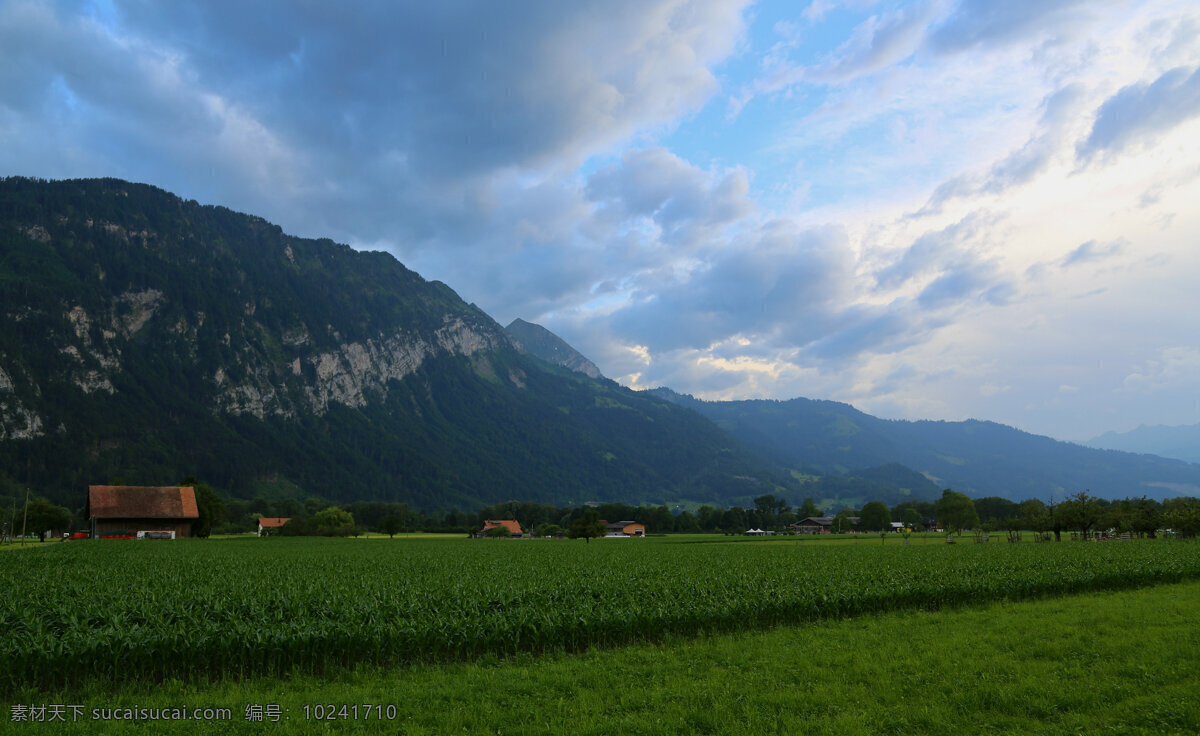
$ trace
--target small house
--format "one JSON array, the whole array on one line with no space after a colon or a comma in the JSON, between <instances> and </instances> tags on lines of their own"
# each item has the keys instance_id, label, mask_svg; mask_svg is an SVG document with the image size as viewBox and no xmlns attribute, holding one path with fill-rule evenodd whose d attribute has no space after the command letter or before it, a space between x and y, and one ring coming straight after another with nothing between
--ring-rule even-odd
<instances>
[{"instance_id":1,"label":"small house","mask_svg":"<svg viewBox=\"0 0 1200 736\"><path fill-rule=\"evenodd\" d=\"M290 521L292 517L258 517L257 521L258 527L258 536L268 536L278 534L283 525Z\"/></svg>"},{"instance_id":2,"label":"small house","mask_svg":"<svg viewBox=\"0 0 1200 736\"><path fill-rule=\"evenodd\" d=\"M524 533L519 523L515 520L485 520L482 528L477 534L477 536L486 536L487 532L498 527L503 527L508 529L510 536L515 537L521 537Z\"/></svg>"},{"instance_id":3,"label":"small house","mask_svg":"<svg viewBox=\"0 0 1200 736\"><path fill-rule=\"evenodd\" d=\"M91 524L91 535L93 539L111 536L134 538L141 532L174 532L174 538L190 537L193 523L199 519L199 515L193 487L166 486L162 487L116 486L89 485L87 513Z\"/></svg>"},{"instance_id":4,"label":"small house","mask_svg":"<svg viewBox=\"0 0 1200 736\"><path fill-rule=\"evenodd\" d=\"M604 522L606 529L606 537L644 537L646 532L644 524L633 521L620 521L616 522Z\"/></svg>"},{"instance_id":5,"label":"small house","mask_svg":"<svg viewBox=\"0 0 1200 736\"><path fill-rule=\"evenodd\" d=\"M822 534L831 532L832 524L834 517L830 516L824 516L820 517L808 517L790 525L797 533L808 534Z\"/></svg>"}]
</instances>

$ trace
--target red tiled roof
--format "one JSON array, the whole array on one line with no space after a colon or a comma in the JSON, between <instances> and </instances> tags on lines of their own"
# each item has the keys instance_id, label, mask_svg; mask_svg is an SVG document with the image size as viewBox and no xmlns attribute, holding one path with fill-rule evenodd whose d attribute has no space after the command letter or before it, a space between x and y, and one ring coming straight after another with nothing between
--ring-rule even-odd
<instances>
[{"instance_id":1,"label":"red tiled roof","mask_svg":"<svg viewBox=\"0 0 1200 736\"><path fill-rule=\"evenodd\" d=\"M522 535L523 532L518 522L514 520L484 520L483 533L498 526L503 526L509 529L510 533L514 535Z\"/></svg>"},{"instance_id":2,"label":"red tiled roof","mask_svg":"<svg viewBox=\"0 0 1200 736\"><path fill-rule=\"evenodd\" d=\"M258 517L258 524L264 528L272 528L281 527L289 521L291 517L282 518L280 517Z\"/></svg>"},{"instance_id":3,"label":"red tiled roof","mask_svg":"<svg viewBox=\"0 0 1200 736\"><path fill-rule=\"evenodd\" d=\"M195 519L199 516L193 487L178 487L94 486L89 486L89 517L99 519L127 518L132 519Z\"/></svg>"}]
</instances>

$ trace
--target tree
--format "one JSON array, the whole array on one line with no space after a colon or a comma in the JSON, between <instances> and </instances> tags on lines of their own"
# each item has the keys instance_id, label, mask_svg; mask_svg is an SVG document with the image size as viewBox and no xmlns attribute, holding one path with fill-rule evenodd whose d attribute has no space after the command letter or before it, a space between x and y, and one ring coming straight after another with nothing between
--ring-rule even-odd
<instances>
[{"instance_id":1,"label":"tree","mask_svg":"<svg viewBox=\"0 0 1200 736\"><path fill-rule=\"evenodd\" d=\"M1160 520L1164 527L1172 530L1181 537L1193 537L1200 533L1200 499L1192 497L1184 497L1169 500L1164 502L1164 511Z\"/></svg>"},{"instance_id":2,"label":"tree","mask_svg":"<svg viewBox=\"0 0 1200 736\"><path fill-rule=\"evenodd\" d=\"M590 539L594 537L603 537L607 531L605 525L601 523L595 511L591 509L584 510L584 514L573 522L567 534L568 538L575 539L584 538L586 543L590 543Z\"/></svg>"},{"instance_id":3,"label":"tree","mask_svg":"<svg viewBox=\"0 0 1200 736\"><path fill-rule=\"evenodd\" d=\"M1029 499L1019 503L1019 516L1018 523L1022 528L1041 533L1050 530L1052 523L1050 511L1046 504L1036 499Z\"/></svg>"},{"instance_id":4,"label":"tree","mask_svg":"<svg viewBox=\"0 0 1200 736\"><path fill-rule=\"evenodd\" d=\"M1133 517L1130 525L1134 533L1154 538L1161 522L1162 504L1144 496L1134 502Z\"/></svg>"},{"instance_id":5,"label":"tree","mask_svg":"<svg viewBox=\"0 0 1200 736\"><path fill-rule=\"evenodd\" d=\"M208 485L200 482L193 476L189 476L180 482L181 486L193 486L198 513L198 519L192 523L192 535L201 538L207 538L211 533L213 528L219 524L224 522L226 517L226 506L224 500Z\"/></svg>"},{"instance_id":6,"label":"tree","mask_svg":"<svg viewBox=\"0 0 1200 736\"><path fill-rule=\"evenodd\" d=\"M812 497L810 497L805 499L798 511L798 515L801 519L813 517L818 517L822 515L822 511L816 504Z\"/></svg>"},{"instance_id":7,"label":"tree","mask_svg":"<svg viewBox=\"0 0 1200 736\"><path fill-rule=\"evenodd\" d=\"M1019 506L1016 502L1000 497L992 496L973 500L974 505L982 525L990 531L997 531L1007 528L1011 528L1016 524L1020 514Z\"/></svg>"},{"instance_id":8,"label":"tree","mask_svg":"<svg viewBox=\"0 0 1200 736\"><path fill-rule=\"evenodd\" d=\"M280 535L291 536L348 536L353 533L355 524L352 514L336 506L332 506L306 517L294 518L283 526L280 530Z\"/></svg>"},{"instance_id":9,"label":"tree","mask_svg":"<svg viewBox=\"0 0 1200 736\"><path fill-rule=\"evenodd\" d=\"M18 520L24 519L24 525L26 529L37 533L40 542L44 542L46 532L50 530L65 530L70 526L72 517L67 509L53 504L45 498L33 498L18 515Z\"/></svg>"},{"instance_id":10,"label":"tree","mask_svg":"<svg viewBox=\"0 0 1200 736\"><path fill-rule=\"evenodd\" d=\"M675 520L674 531L682 533L694 533L699 531L700 529L696 516L689 511L683 511Z\"/></svg>"},{"instance_id":11,"label":"tree","mask_svg":"<svg viewBox=\"0 0 1200 736\"><path fill-rule=\"evenodd\" d=\"M511 535L511 531L504 525L496 525L489 529L483 535L488 538L507 538Z\"/></svg>"},{"instance_id":12,"label":"tree","mask_svg":"<svg viewBox=\"0 0 1200 736\"><path fill-rule=\"evenodd\" d=\"M946 488L936 505L936 512L943 529L954 532L960 532L964 529L970 529L979 527L979 519L971 499L964 494Z\"/></svg>"},{"instance_id":13,"label":"tree","mask_svg":"<svg viewBox=\"0 0 1200 736\"><path fill-rule=\"evenodd\" d=\"M323 536L347 536L352 533L355 523L351 513L336 506L331 506L311 516L316 533Z\"/></svg>"},{"instance_id":14,"label":"tree","mask_svg":"<svg viewBox=\"0 0 1200 736\"><path fill-rule=\"evenodd\" d=\"M831 531L835 533L842 533L854 530L854 523L852 519L854 513L852 509L841 509L834 518L831 524Z\"/></svg>"},{"instance_id":15,"label":"tree","mask_svg":"<svg viewBox=\"0 0 1200 736\"><path fill-rule=\"evenodd\" d=\"M754 499L755 509L765 518L777 516L787 510L788 504L785 498L777 497L772 494L765 494Z\"/></svg>"},{"instance_id":16,"label":"tree","mask_svg":"<svg viewBox=\"0 0 1200 736\"><path fill-rule=\"evenodd\" d=\"M907 528L917 531L923 530L923 520L920 514L915 508L909 507L905 507L901 512L900 522Z\"/></svg>"},{"instance_id":17,"label":"tree","mask_svg":"<svg viewBox=\"0 0 1200 736\"><path fill-rule=\"evenodd\" d=\"M538 525L534 531L534 536L544 538L557 536L563 533L562 527L558 525L546 522Z\"/></svg>"},{"instance_id":18,"label":"tree","mask_svg":"<svg viewBox=\"0 0 1200 736\"><path fill-rule=\"evenodd\" d=\"M1058 525L1062 528L1079 531L1085 535L1092 529L1096 527L1101 515L1101 508L1096 499L1085 492L1078 492L1056 506L1054 512Z\"/></svg>"},{"instance_id":19,"label":"tree","mask_svg":"<svg viewBox=\"0 0 1200 736\"><path fill-rule=\"evenodd\" d=\"M388 534L390 538L394 538L394 535L402 530L402 521L399 516L393 514L384 517L380 522L379 529L382 533Z\"/></svg>"},{"instance_id":20,"label":"tree","mask_svg":"<svg viewBox=\"0 0 1200 736\"><path fill-rule=\"evenodd\" d=\"M865 531L885 531L890 529L891 517L890 511L886 505L879 501L874 501L866 504L860 512L860 521L859 528Z\"/></svg>"}]
</instances>

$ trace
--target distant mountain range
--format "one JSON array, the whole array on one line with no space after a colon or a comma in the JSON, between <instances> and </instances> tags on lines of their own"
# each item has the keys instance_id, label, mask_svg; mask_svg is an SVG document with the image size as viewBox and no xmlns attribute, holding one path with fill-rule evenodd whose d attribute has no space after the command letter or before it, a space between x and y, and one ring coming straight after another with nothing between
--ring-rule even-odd
<instances>
[{"instance_id":1,"label":"distant mountain range","mask_svg":"<svg viewBox=\"0 0 1200 736\"><path fill-rule=\"evenodd\" d=\"M971 420L962 422L883 420L864 413L847 404L806 399L709 402L657 388L649 393L698 411L749 446L790 467L805 467L816 473L835 473L896 462L920 472L941 487L950 487L974 497L997 496L1013 499L1039 498L1046 501L1084 490L1105 497L1200 495L1200 466L1174 459L1091 448L1031 434L992 422Z\"/></svg>"},{"instance_id":2,"label":"distant mountain range","mask_svg":"<svg viewBox=\"0 0 1200 736\"><path fill-rule=\"evenodd\" d=\"M1181 426L1141 426L1125 433L1107 432L1084 443L1089 447L1155 455L1182 460L1193 463L1200 463L1200 424Z\"/></svg>"}]
</instances>

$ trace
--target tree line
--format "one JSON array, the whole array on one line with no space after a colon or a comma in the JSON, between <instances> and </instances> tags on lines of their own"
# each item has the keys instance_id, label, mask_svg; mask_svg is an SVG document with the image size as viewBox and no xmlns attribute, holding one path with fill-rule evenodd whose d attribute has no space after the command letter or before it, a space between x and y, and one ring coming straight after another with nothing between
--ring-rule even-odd
<instances>
[{"instance_id":1,"label":"tree line","mask_svg":"<svg viewBox=\"0 0 1200 736\"><path fill-rule=\"evenodd\" d=\"M664 505L592 504L570 506L514 501L490 505L478 510L420 511L403 502L359 501L338 505L324 498L242 499L225 497L206 484L188 476L180 484L195 486L200 517L192 529L195 536L256 531L258 517L281 517L295 520L283 528L285 534L348 536L370 531L392 534L418 531L468 534L480 530L487 519L511 519L538 536L565 534L599 521L634 521L645 525L648 533L742 533L752 528L781 533L805 518L829 516L811 497L794 507L784 498L768 493L753 499L752 507L702 505L694 510ZM1082 491L1061 499L1016 501L994 496L974 499L947 488L937 501L909 500L890 507L880 501L867 502L861 509L841 508L832 519L833 532L874 532L890 530L894 521L916 532L938 527L949 532L1021 530L1055 534L1106 531L1152 537L1165 528L1183 537L1200 535L1200 498L1180 497L1160 502L1146 497L1106 500ZM86 509L69 510L40 497L0 496L0 529L7 538L25 532L43 537L47 530L64 531L87 528Z\"/></svg>"}]
</instances>

